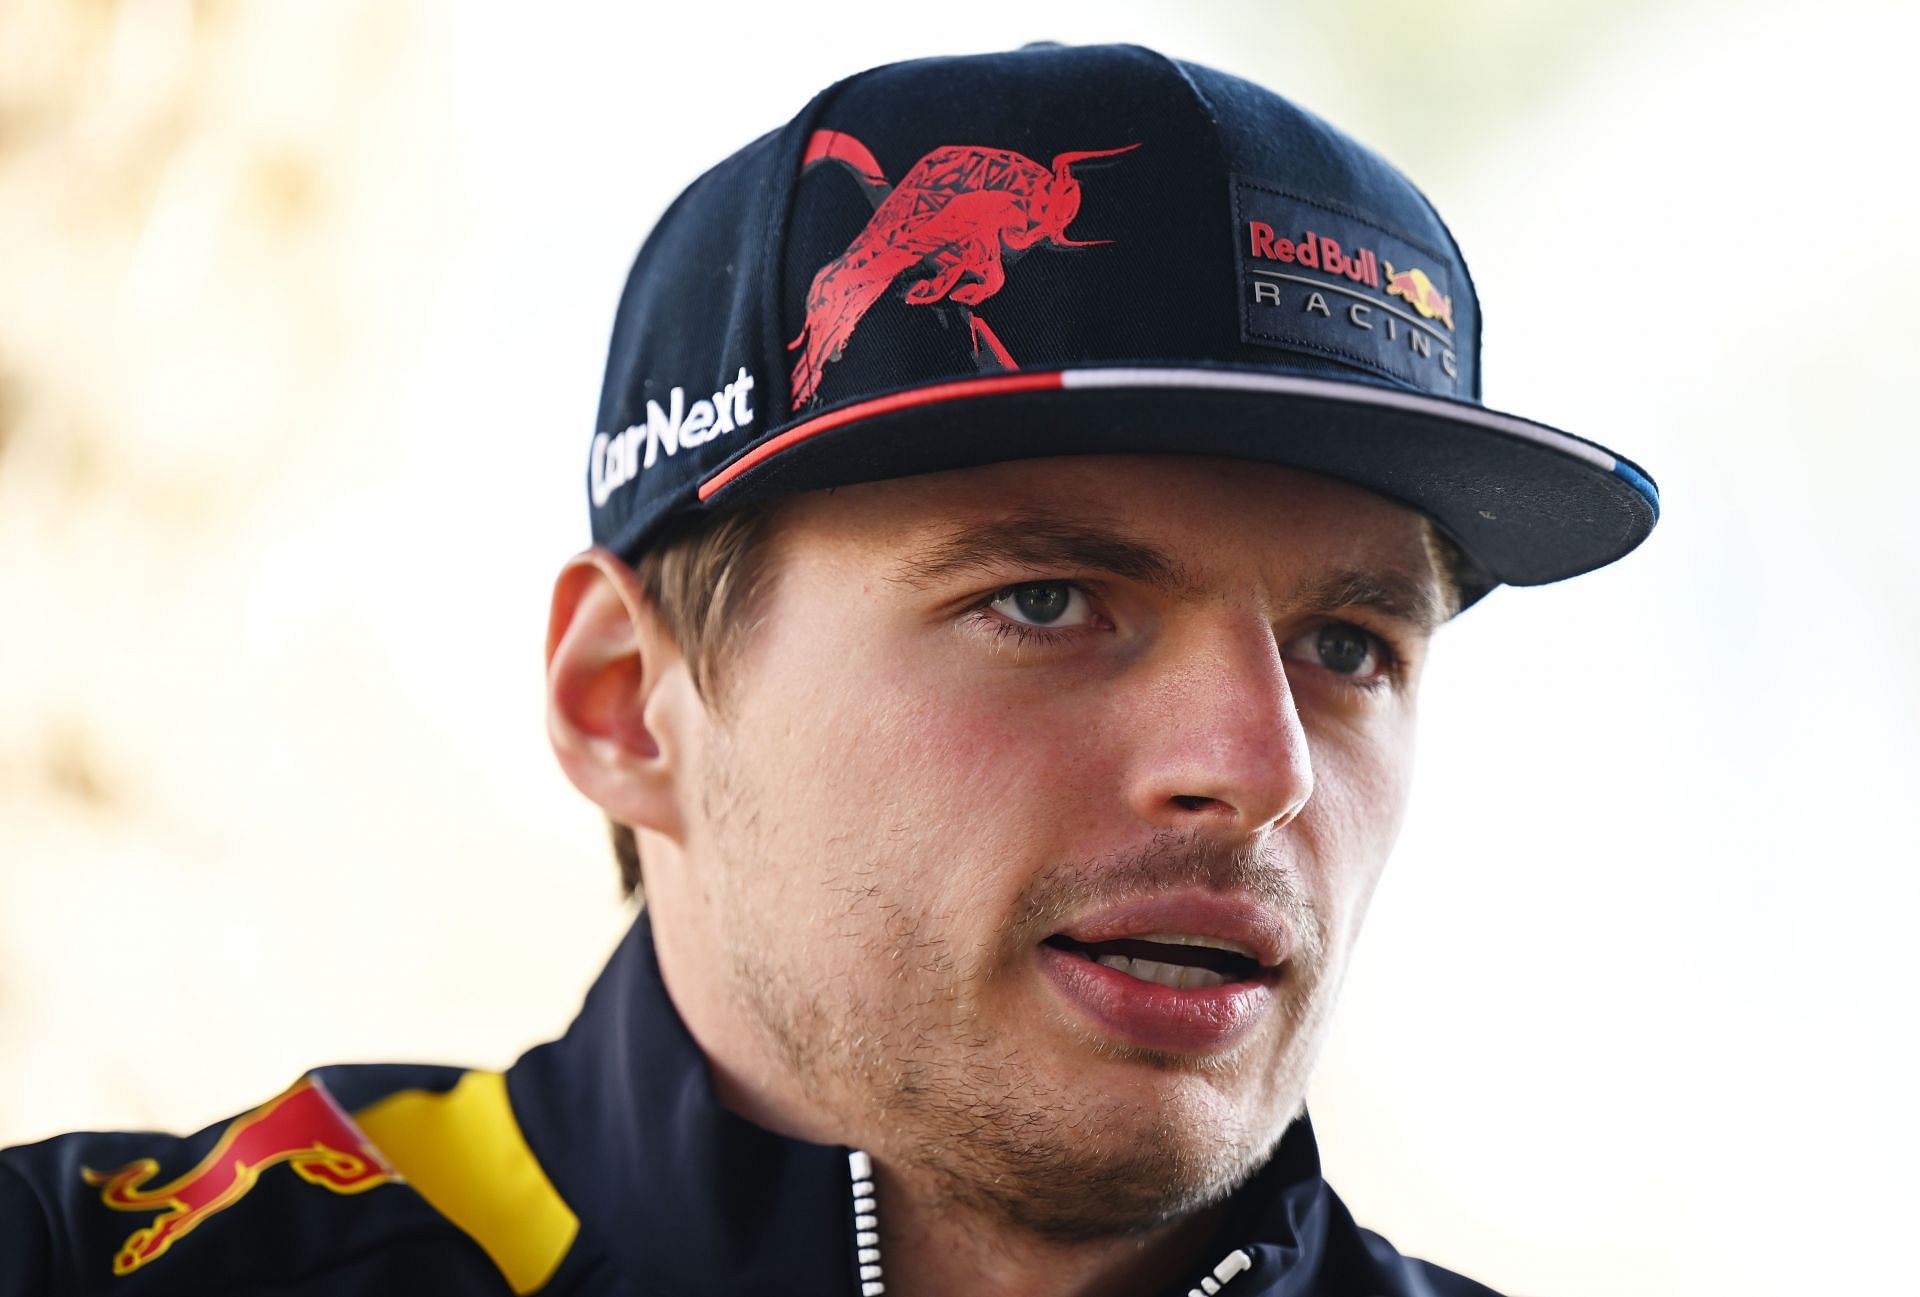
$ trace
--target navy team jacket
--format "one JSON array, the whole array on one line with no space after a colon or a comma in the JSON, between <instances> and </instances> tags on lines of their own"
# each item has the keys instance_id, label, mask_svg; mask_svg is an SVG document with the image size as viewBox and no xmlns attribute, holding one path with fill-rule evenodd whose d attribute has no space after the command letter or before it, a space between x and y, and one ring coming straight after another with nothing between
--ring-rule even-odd
<instances>
[{"instance_id":1,"label":"navy team jacket","mask_svg":"<svg viewBox=\"0 0 1920 1297\"><path fill-rule=\"evenodd\" d=\"M557 1297L724 1294L728 1297L880 1297L889 1286L865 1154L798 1142L759 1129L716 1103L704 1059L666 998L644 914L590 992L581 1015L562 1039L533 1049L505 1073L406 1064L323 1067L237 1120L185 1138L146 1133L76 1133L0 1152L0 1297L244 1294L547 1294ZM1401 1257L1383 1238L1360 1228L1321 1178L1313 1137L1304 1116L1288 1130L1271 1162L1237 1195L1215 1241L1168 1297L1224 1292L1229 1297L1481 1297L1491 1290L1423 1262Z\"/></svg>"}]
</instances>

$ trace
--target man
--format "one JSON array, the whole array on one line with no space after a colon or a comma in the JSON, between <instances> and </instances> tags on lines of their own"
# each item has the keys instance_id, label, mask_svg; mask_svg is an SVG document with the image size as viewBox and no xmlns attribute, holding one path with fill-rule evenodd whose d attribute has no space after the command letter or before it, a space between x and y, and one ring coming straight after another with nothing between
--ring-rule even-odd
<instances>
[{"instance_id":1,"label":"man","mask_svg":"<svg viewBox=\"0 0 1920 1297\"><path fill-rule=\"evenodd\" d=\"M324 1067L236 1121L190 1138L81 1134L7 1152L0 1164L0 1292L423 1292L901 1294L1460 1294L1486 1292L1357 1228L1323 1180L1301 1102L1334 996L1405 803L1417 683L1433 629L1495 585L1549 582L1613 561L1649 534L1658 499L1645 474L1597 446L1479 405L1479 310L1459 250L1425 199L1379 159L1261 88L1136 48L1041 49L895 65L848 80L693 184L645 243L621 303L588 477L595 545L560 574L548 637L549 731L566 773L611 819L624 870L647 906L568 1034L499 1074L404 1066Z\"/></svg>"}]
</instances>

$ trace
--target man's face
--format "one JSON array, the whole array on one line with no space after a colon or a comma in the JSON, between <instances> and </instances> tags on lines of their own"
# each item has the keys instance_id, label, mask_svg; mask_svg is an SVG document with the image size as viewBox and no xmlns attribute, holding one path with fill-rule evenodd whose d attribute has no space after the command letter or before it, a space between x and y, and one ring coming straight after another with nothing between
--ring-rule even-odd
<instances>
[{"instance_id":1,"label":"man's face","mask_svg":"<svg viewBox=\"0 0 1920 1297\"><path fill-rule=\"evenodd\" d=\"M769 591L690 757L685 858L712 948L677 976L713 979L776 1073L830 1128L945 1199L1057 1236L1095 1236L1152 1226L1217 1200L1260 1165L1299 1106L1360 921L1401 819L1412 749L1415 681L1441 596L1416 515L1370 493L1304 473L1222 460L1114 456L1018 462L812 494L781 515Z\"/></svg>"}]
</instances>

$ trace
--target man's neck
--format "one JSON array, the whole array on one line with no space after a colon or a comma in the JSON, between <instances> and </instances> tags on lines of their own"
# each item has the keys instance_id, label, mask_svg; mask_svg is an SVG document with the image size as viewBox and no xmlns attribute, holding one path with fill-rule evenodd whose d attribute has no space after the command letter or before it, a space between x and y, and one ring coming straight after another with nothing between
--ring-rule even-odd
<instances>
[{"instance_id":1,"label":"man's neck","mask_svg":"<svg viewBox=\"0 0 1920 1297\"><path fill-rule=\"evenodd\" d=\"M1207 1260L1199 1254L1219 1224L1223 1206L1153 1230L1124 1236L1087 1240L1061 1240L1022 1231L1002 1221L941 1203L883 1165L878 1169L880 1257L888 1290L914 1297L1153 1297L1170 1289L1181 1277Z\"/></svg>"},{"instance_id":2,"label":"man's neck","mask_svg":"<svg viewBox=\"0 0 1920 1297\"><path fill-rule=\"evenodd\" d=\"M1067 1240L1017 1228L1002 1216L956 1206L940 1186L910 1172L872 1147L872 1122L859 1120L861 1097L840 1091L831 1075L799 1080L751 1026L718 980L678 977L712 941L698 925L668 923L653 928L660 969L672 1003L707 1060L715 1098L733 1113L775 1134L816 1144L866 1145L877 1165L881 1262L888 1292L924 1297L1157 1297L1194 1269L1221 1259L1200 1255L1220 1223L1225 1205L1165 1226L1136 1233L1089 1240Z\"/></svg>"}]
</instances>

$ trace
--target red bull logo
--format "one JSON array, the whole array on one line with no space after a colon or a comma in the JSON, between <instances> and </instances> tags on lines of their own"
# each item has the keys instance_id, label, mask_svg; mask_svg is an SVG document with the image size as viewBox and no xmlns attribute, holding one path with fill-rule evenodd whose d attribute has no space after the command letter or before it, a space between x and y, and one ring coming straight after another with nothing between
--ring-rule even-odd
<instances>
[{"instance_id":1,"label":"red bull logo","mask_svg":"<svg viewBox=\"0 0 1920 1297\"><path fill-rule=\"evenodd\" d=\"M1344 276L1355 282L1379 289L1381 285L1379 261L1373 249L1361 248L1349 252L1335 239L1309 229L1296 240L1279 236L1271 225L1253 220L1248 227L1249 252L1254 257L1323 270L1326 274Z\"/></svg>"},{"instance_id":2,"label":"red bull logo","mask_svg":"<svg viewBox=\"0 0 1920 1297\"><path fill-rule=\"evenodd\" d=\"M112 1172L82 1171L87 1183L101 1187L101 1201L114 1211L159 1213L152 1223L133 1232L113 1259L114 1274L123 1276L151 1262L212 1215L235 1204L251 1190L263 1172L284 1162L303 1180L341 1194L358 1193L393 1179L393 1172L320 1086L305 1078L277 1098L233 1122L196 1167L172 1181L154 1188L147 1185L160 1171L156 1159L144 1158Z\"/></svg>"},{"instance_id":3,"label":"red bull logo","mask_svg":"<svg viewBox=\"0 0 1920 1297\"><path fill-rule=\"evenodd\" d=\"M1126 153L1139 146L1061 153L1047 166L1014 151L973 146L941 146L924 155L897 185L889 187L877 162L861 142L840 132L820 131L811 138L801 169L825 160L842 164L860 181L876 204L873 215L845 251L818 270L807 293L805 325L787 349L801 352L791 374L794 410L814 399L826 366L839 358L861 319L900 279L922 268L927 273L907 287L903 300L916 307L947 301L964 310L976 358L984 346L998 368L1019 368L993 330L971 311L1003 288L1006 263L1038 245L1070 250L1108 242L1070 239L1065 232L1080 210L1082 188L1070 169L1078 162Z\"/></svg>"},{"instance_id":4,"label":"red bull logo","mask_svg":"<svg viewBox=\"0 0 1920 1297\"><path fill-rule=\"evenodd\" d=\"M1438 320L1451 332L1454 328L1451 296L1443 296L1424 270L1417 268L1396 272L1390 261L1384 265L1387 277L1385 290L1388 295L1402 297L1424 318Z\"/></svg>"}]
</instances>

